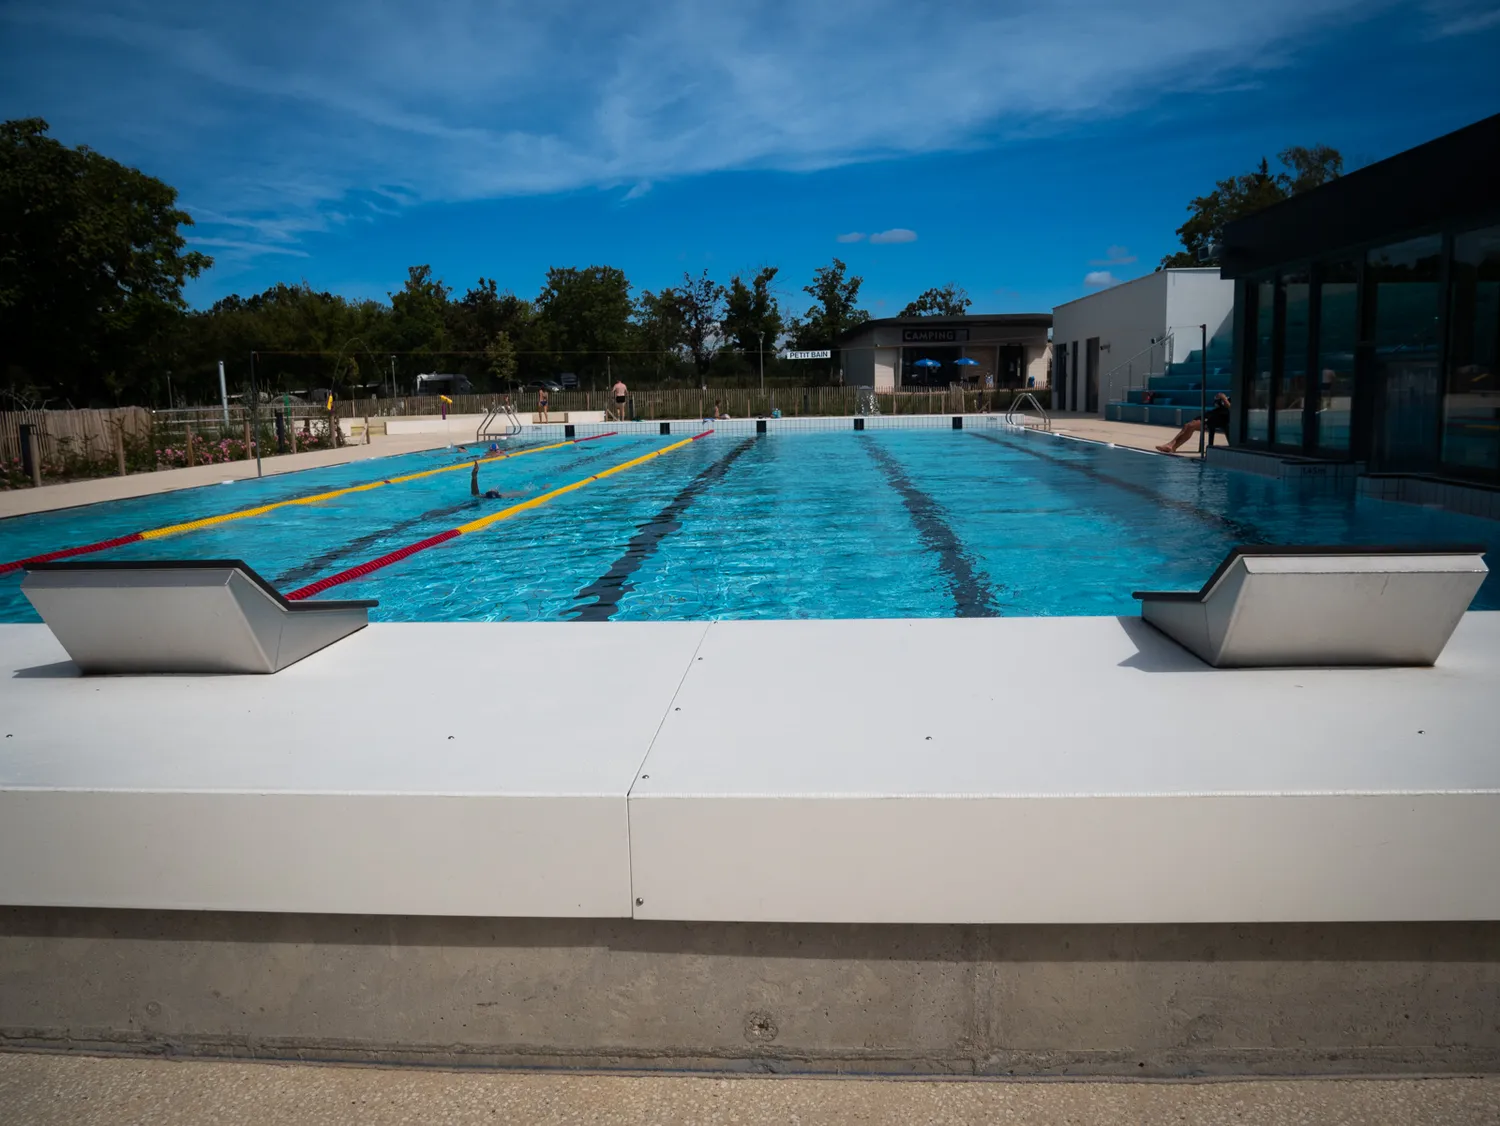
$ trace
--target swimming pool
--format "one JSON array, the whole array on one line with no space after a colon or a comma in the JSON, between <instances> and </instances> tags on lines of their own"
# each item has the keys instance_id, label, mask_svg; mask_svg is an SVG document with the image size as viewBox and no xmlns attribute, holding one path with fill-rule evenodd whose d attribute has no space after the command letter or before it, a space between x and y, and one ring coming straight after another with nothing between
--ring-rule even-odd
<instances>
[{"instance_id":1,"label":"swimming pool","mask_svg":"<svg viewBox=\"0 0 1500 1126\"><path fill-rule=\"evenodd\" d=\"M882 430L711 437L675 449L332 589L324 598L378 598L375 621L641 620L1090 615L1135 614L1132 589L1197 588L1233 544L1482 543L1500 547L1500 523L1216 469L1195 462L995 427L959 430ZM467 467L93 554L93 559L240 558L287 591L681 442L681 437L616 436L542 450L481 466L480 486L506 494L499 499L471 499ZM456 463L461 454L442 450L0 521L0 562ZM14 573L0 577L0 621L37 621ZM1500 609L1500 582L1493 573L1476 596L1474 609Z\"/></svg>"}]
</instances>

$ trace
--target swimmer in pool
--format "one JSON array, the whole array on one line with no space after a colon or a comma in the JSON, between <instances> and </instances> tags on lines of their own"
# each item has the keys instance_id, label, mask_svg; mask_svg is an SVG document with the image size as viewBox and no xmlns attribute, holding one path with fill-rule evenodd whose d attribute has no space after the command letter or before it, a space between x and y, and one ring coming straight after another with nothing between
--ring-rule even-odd
<instances>
[{"instance_id":1,"label":"swimmer in pool","mask_svg":"<svg viewBox=\"0 0 1500 1126\"><path fill-rule=\"evenodd\" d=\"M511 499L526 496L525 490L502 492L497 489L491 488L481 494L478 484L478 476L479 464L477 460L473 464L471 475L471 497L487 499Z\"/></svg>"}]
</instances>

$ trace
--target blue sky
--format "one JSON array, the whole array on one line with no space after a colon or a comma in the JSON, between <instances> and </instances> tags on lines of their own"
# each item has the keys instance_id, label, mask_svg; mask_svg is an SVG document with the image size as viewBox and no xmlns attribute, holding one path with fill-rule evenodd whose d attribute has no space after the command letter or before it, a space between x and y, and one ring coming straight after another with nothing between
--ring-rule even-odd
<instances>
[{"instance_id":1,"label":"blue sky","mask_svg":"<svg viewBox=\"0 0 1500 1126\"><path fill-rule=\"evenodd\" d=\"M778 264L783 302L801 312L811 271L837 254L865 279L864 305L887 316L924 288L953 280L969 290L977 311L1042 311L1100 285L1146 273L1173 245L1188 199L1290 144L1330 143L1365 164L1499 111L1500 3L1463 0L1238 0L903 4L856 0L773 3L347 3L7 0L0 4L0 114L45 117L61 141L86 144L173 183L196 221L192 240L217 262L188 292L195 305L300 279L351 296L386 297L412 264L427 263L460 292L481 275L534 297L549 265L619 265L638 288L659 288L706 267L716 278Z\"/></svg>"}]
</instances>

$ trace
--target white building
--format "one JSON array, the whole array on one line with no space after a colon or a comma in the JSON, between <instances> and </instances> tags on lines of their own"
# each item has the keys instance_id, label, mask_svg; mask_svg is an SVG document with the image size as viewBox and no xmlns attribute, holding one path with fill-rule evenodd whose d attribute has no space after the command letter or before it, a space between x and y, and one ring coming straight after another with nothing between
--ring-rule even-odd
<instances>
[{"instance_id":1,"label":"white building","mask_svg":"<svg viewBox=\"0 0 1500 1126\"><path fill-rule=\"evenodd\" d=\"M946 387L953 383L966 383L983 388L1047 387L1050 355L1047 332L1053 318L1048 313L901 317L870 320L842 334L837 345L846 383L886 392L906 388Z\"/></svg>"},{"instance_id":2,"label":"white building","mask_svg":"<svg viewBox=\"0 0 1500 1126\"><path fill-rule=\"evenodd\" d=\"M1139 403L1150 377L1168 375L1167 364L1182 364L1200 348L1201 326L1206 324L1211 355L1231 350L1235 283L1221 278L1218 267L1160 270L1056 307L1053 312L1054 372L1054 405L1061 410L1080 411L1105 417L1107 404L1132 399Z\"/></svg>"}]
</instances>

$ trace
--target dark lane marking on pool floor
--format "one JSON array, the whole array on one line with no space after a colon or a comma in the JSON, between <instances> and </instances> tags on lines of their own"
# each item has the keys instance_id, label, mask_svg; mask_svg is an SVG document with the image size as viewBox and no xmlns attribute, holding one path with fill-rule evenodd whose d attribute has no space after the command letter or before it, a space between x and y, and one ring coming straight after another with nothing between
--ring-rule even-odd
<instances>
[{"instance_id":1,"label":"dark lane marking on pool floor","mask_svg":"<svg viewBox=\"0 0 1500 1126\"><path fill-rule=\"evenodd\" d=\"M682 527L682 518L701 493L724 477L733 462L755 445L758 439L750 436L700 472L662 509L643 525L629 541L623 553L603 576L581 589L575 596L576 602L593 596L595 601L585 605L571 607L561 612L561 616L584 622L606 622L618 611L620 600L634 588L629 579L656 551L664 538Z\"/></svg>"},{"instance_id":2,"label":"dark lane marking on pool floor","mask_svg":"<svg viewBox=\"0 0 1500 1126\"><path fill-rule=\"evenodd\" d=\"M938 502L913 484L898 461L871 439L864 438L865 448L900 496L924 545L938 556L938 565L949 581L958 617L1000 617L990 579L972 563L970 554L948 524Z\"/></svg>"},{"instance_id":3,"label":"dark lane marking on pool floor","mask_svg":"<svg viewBox=\"0 0 1500 1126\"><path fill-rule=\"evenodd\" d=\"M1191 502L1165 496L1148 486L1100 472L1080 462L1056 457L992 435L970 430L970 435L1073 471L1105 485L1111 486L1144 498L1157 505L1168 507L1202 520L1232 535L1241 543L1265 543L1264 536L1255 526L1201 507Z\"/></svg>"},{"instance_id":4,"label":"dark lane marking on pool floor","mask_svg":"<svg viewBox=\"0 0 1500 1126\"><path fill-rule=\"evenodd\" d=\"M280 586L302 583L314 577L336 562L354 553L361 553L390 536L398 535L424 523L448 517L469 509L477 508L483 501L472 496L462 502L432 509L377 531L371 532L321 554L276 578L273 585ZM565 468L571 470L619 454L618 447L604 452L595 453L569 463ZM546 485L525 489L526 493L546 491ZM464 488L468 489L468 479L464 478Z\"/></svg>"}]
</instances>

